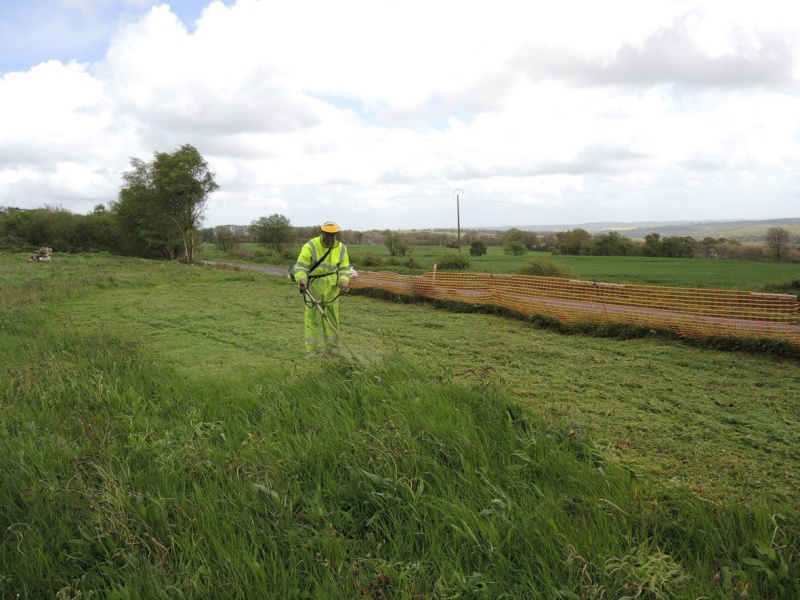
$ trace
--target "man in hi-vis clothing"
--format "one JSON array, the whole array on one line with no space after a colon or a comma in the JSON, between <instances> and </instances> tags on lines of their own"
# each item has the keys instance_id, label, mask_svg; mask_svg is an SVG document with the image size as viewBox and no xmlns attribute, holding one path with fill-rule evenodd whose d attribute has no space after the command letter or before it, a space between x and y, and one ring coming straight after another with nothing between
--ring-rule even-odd
<instances>
[{"instance_id":1,"label":"man in hi-vis clothing","mask_svg":"<svg viewBox=\"0 0 800 600\"><path fill-rule=\"evenodd\" d=\"M346 246L336 239L341 228L331 221L322 224L320 236L310 239L302 248L295 265L295 278L300 292L306 300L305 321L305 344L308 357L312 357L324 353L330 355L339 355L339 339L331 324L338 330L339 326L339 295L349 293L350 263ZM307 290L320 303L331 323L324 319L321 313L305 295Z\"/></svg>"}]
</instances>

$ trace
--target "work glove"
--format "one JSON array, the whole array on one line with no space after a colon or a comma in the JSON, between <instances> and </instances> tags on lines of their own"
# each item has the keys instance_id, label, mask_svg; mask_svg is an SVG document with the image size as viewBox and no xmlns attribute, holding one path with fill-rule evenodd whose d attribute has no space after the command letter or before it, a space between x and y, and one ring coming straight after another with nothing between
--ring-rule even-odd
<instances>
[{"instance_id":1,"label":"work glove","mask_svg":"<svg viewBox=\"0 0 800 600\"><path fill-rule=\"evenodd\" d=\"M341 294L346 294L350 291L350 287L349 282L343 280L339 282L338 286Z\"/></svg>"},{"instance_id":2,"label":"work glove","mask_svg":"<svg viewBox=\"0 0 800 600\"><path fill-rule=\"evenodd\" d=\"M305 294L308 288L308 284L306 279L300 279L298 282L298 288L301 295Z\"/></svg>"}]
</instances>

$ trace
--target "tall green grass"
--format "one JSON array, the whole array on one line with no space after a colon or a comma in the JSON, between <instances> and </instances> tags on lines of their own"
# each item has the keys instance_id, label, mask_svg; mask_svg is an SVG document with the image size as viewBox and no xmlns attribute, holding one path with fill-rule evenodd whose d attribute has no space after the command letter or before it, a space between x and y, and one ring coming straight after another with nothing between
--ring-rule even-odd
<instances>
[{"instance_id":1,"label":"tall green grass","mask_svg":"<svg viewBox=\"0 0 800 600\"><path fill-rule=\"evenodd\" d=\"M568 428L548 425L500 391L464 385L395 356L369 369L330 363L289 381L262 380L258 373L241 380L186 380L143 352L114 340L52 340L81 358L32 368L25 379L18 374L3 412L2 502L5 542L0 560L3 594L40 597L97 593L100 597L464 597L622 597L643 590L652 598L722 596L748 584L752 594L795 594L798 542L794 517L745 507L710 508L686 491L635 480L630 472L607 461L589 439Z\"/></svg>"},{"instance_id":2,"label":"tall green grass","mask_svg":"<svg viewBox=\"0 0 800 600\"><path fill-rule=\"evenodd\" d=\"M297 361L303 350L278 356L280 332L246 337L242 322L277 331L284 298L292 286L242 273L97 258L23 267L2 257L4 279L0 294L0 475L0 533L0 596L79 598L423 597L625 598L794 598L800 593L800 525L793 509L757 496L746 502L709 502L678 481L660 480L625 467L574 418L562 418L525 400L536 388L522 371L507 385L488 368L469 369L395 349L370 354L370 363ZM378 305L376 311L384 322L415 311L441 337L454 319L467 334L477 321L410 307ZM228 325L243 332L226 339L221 326L202 342L202 332L218 318L212 306L221 295ZM603 372L585 363L567 385L586 391ZM616 379L613 386L647 385L638 363L627 379ZM554 369L570 349L548 334ZM364 309L358 312L362 337L371 325ZM768 370L767 365L748 358L742 368ZM220 353L227 368L215 363L205 345ZM182 316L172 310L183 292ZM640 395L654 407L657 396ZM502 321L472 314L484 323ZM670 385L681 387L679 372ZM246 358L261 351L259 362ZM541 383L546 371L532 375Z\"/></svg>"}]
</instances>

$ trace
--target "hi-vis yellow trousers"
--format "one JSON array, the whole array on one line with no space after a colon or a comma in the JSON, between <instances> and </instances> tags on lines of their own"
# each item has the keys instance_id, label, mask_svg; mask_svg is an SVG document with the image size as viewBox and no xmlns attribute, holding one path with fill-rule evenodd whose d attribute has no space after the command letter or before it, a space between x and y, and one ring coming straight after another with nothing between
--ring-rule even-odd
<instances>
[{"instance_id":1,"label":"hi-vis yellow trousers","mask_svg":"<svg viewBox=\"0 0 800 600\"><path fill-rule=\"evenodd\" d=\"M311 303L309 298L305 296L306 306L304 320L304 333L307 356L311 357L323 355L338 355L340 352L338 336L327 320L323 319L322 315L319 309ZM321 303L326 315L335 328L339 329L339 292L335 276L320 278L310 278L309 290L315 299Z\"/></svg>"}]
</instances>

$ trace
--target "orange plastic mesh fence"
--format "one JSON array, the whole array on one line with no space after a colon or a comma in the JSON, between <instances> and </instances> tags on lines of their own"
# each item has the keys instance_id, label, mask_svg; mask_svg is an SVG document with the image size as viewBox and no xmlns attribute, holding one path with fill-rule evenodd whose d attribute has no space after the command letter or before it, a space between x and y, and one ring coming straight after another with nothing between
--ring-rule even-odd
<instances>
[{"instance_id":1,"label":"orange plastic mesh fence","mask_svg":"<svg viewBox=\"0 0 800 600\"><path fill-rule=\"evenodd\" d=\"M397 294L422 296L435 299L501 307L529 316L541 316L553 318L568 325L585 324L619 324L673 331L682 336L697 338L719 337L741 337L774 339L800 346L800 298L791 295L760 293L747 291L601 283L577 280L521 275L440 272L416 276L400 275L390 272L362 272L351 283L354 289L377 288Z\"/></svg>"}]
</instances>

